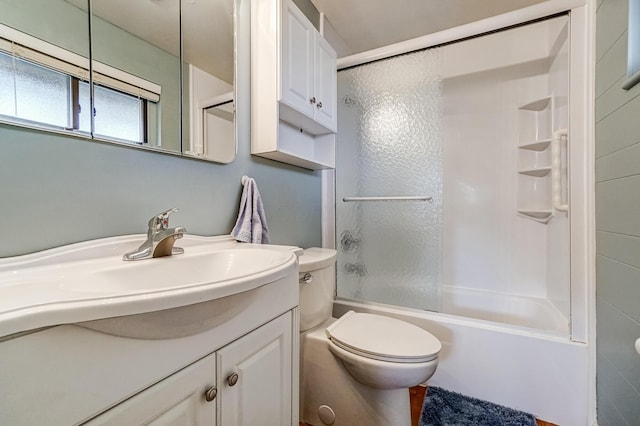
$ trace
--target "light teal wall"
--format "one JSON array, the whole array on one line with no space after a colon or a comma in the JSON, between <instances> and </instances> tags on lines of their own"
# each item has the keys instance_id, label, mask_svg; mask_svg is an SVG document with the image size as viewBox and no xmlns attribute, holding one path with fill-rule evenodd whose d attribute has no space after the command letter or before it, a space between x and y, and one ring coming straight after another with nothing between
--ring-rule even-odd
<instances>
[{"instance_id":1,"label":"light teal wall","mask_svg":"<svg viewBox=\"0 0 640 426\"><path fill-rule=\"evenodd\" d=\"M264 201L272 243L307 247L321 245L320 179L317 173L250 156L247 139L240 145L237 160L229 165L220 165L63 136L0 125L3 137L0 141L0 223L3 229L0 257L17 255L89 239L144 232L150 215L175 206L181 209L171 217L171 224L185 226L191 234L206 235L229 234L235 222L241 193L241 175L246 174L256 179Z\"/></svg>"},{"instance_id":2,"label":"light teal wall","mask_svg":"<svg viewBox=\"0 0 640 426\"><path fill-rule=\"evenodd\" d=\"M89 54L88 33L89 28L87 12L63 0L0 0L0 22L26 33L88 58Z\"/></svg>"},{"instance_id":3,"label":"light teal wall","mask_svg":"<svg viewBox=\"0 0 640 426\"><path fill-rule=\"evenodd\" d=\"M598 0L596 46L596 166L597 274L597 388L598 422L600 426L640 425L640 358L634 349L634 342L640 335L640 95L640 84L628 92L620 88L626 77L628 0Z\"/></svg>"}]
</instances>

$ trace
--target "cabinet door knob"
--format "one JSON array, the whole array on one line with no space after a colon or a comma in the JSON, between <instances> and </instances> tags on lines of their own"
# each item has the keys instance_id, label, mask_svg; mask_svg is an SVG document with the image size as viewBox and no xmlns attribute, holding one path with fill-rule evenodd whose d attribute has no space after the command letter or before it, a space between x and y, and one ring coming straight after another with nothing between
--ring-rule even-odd
<instances>
[{"instance_id":1,"label":"cabinet door knob","mask_svg":"<svg viewBox=\"0 0 640 426\"><path fill-rule=\"evenodd\" d=\"M318 109L322 108L322 102L318 102L317 107Z\"/></svg>"},{"instance_id":2,"label":"cabinet door knob","mask_svg":"<svg viewBox=\"0 0 640 426\"><path fill-rule=\"evenodd\" d=\"M317 98L314 97L310 98L310 102L311 104L315 104L316 103L316 99Z\"/></svg>"},{"instance_id":3,"label":"cabinet door knob","mask_svg":"<svg viewBox=\"0 0 640 426\"><path fill-rule=\"evenodd\" d=\"M217 394L217 388L213 386L212 385L205 393L205 399L207 402L211 402L216 398Z\"/></svg>"},{"instance_id":4,"label":"cabinet door knob","mask_svg":"<svg viewBox=\"0 0 640 426\"><path fill-rule=\"evenodd\" d=\"M234 386L238 382L238 378L239 378L238 374L234 372L235 373L233 373L227 377L227 382L229 386Z\"/></svg>"}]
</instances>

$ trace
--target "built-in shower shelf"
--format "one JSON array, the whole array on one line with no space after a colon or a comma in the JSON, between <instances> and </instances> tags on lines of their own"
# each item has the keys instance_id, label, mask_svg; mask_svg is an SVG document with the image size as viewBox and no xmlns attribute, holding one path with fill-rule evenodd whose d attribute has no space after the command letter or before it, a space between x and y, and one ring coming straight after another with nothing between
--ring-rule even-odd
<instances>
[{"instance_id":1,"label":"built-in shower shelf","mask_svg":"<svg viewBox=\"0 0 640 426\"><path fill-rule=\"evenodd\" d=\"M545 223L549 222L553 215L553 210L529 210L523 209L518 211L518 213L536 221L540 222Z\"/></svg>"},{"instance_id":2,"label":"built-in shower shelf","mask_svg":"<svg viewBox=\"0 0 640 426\"><path fill-rule=\"evenodd\" d=\"M542 111L549 107L551 103L552 96L546 96L546 97L535 100L528 103L524 105L517 107L521 110L532 111Z\"/></svg>"},{"instance_id":3,"label":"built-in shower shelf","mask_svg":"<svg viewBox=\"0 0 640 426\"><path fill-rule=\"evenodd\" d=\"M521 104L516 106L517 112L517 124L518 134L516 146L517 152L517 171L518 175L517 184L517 213L521 216L540 223L547 224L553 217L552 202L550 198L552 171L552 159L551 152L554 123L555 100L553 93L543 93L541 97L526 100Z\"/></svg>"},{"instance_id":4,"label":"built-in shower shelf","mask_svg":"<svg viewBox=\"0 0 640 426\"><path fill-rule=\"evenodd\" d=\"M544 177L550 174L551 170L551 169L550 165L549 167L545 167L519 170L518 173L524 175L536 177Z\"/></svg>"},{"instance_id":5,"label":"built-in shower shelf","mask_svg":"<svg viewBox=\"0 0 640 426\"><path fill-rule=\"evenodd\" d=\"M518 146L519 149L534 151L540 152L545 150L548 149L551 143L552 139L548 137L548 139L541 140L527 143Z\"/></svg>"}]
</instances>

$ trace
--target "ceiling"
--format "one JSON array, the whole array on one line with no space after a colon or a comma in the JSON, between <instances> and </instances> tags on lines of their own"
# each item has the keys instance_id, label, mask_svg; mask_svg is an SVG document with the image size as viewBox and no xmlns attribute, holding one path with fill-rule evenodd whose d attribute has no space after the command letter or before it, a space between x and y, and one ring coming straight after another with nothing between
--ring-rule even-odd
<instances>
[{"instance_id":1,"label":"ceiling","mask_svg":"<svg viewBox=\"0 0 640 426\"><path fill-rule=\"evenodd\" d=\"M339 49L338 56L340 57L373 49L468 23L542 2L546 0L376 0L311 0L317 9L324 14L337 34L341 37L345 45Z\"/></svg>"},{"instance_id":2,"label":"ceiling","mask_svg":"<svg viewBox=\"0 0 640 426\"><path fill-rule=\"evenodd\" d=\"M310 0L317 9L324 14L340 40L332 40L339 57L370 50L475 21L546 1L539 0ZM233 82L233 0L183 0L184 38L185 60L228 82ZM179 53L178 22L178 3L174 0L93 0L93 11L95 15L175 55ZM87 0L65 0L86 10Z\"/></svg>"}]
</instances>

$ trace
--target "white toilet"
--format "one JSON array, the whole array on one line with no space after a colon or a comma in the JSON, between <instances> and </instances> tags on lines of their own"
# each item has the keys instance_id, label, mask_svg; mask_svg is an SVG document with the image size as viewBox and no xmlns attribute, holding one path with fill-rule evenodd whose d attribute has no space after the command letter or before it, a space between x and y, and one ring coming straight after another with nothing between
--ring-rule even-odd
<instances>
[{"instance_id":1,"label":"white toilet","mask_svg":"<svg viewBox=\"0 0 640 426\"><path fill-rule=\"evenodd\" d=\"M304 251L304 255L300 257L300 368L300 420L313 426L332 425L349 425L402 426L411 424L409 394L408 388L424 382L435 372L441 347L440 341L428 332L409 323L392 318L378 315L350 312L337 319L331 317L336 280L336 250L312 248Z\"/></svg>"}]
</instances>

